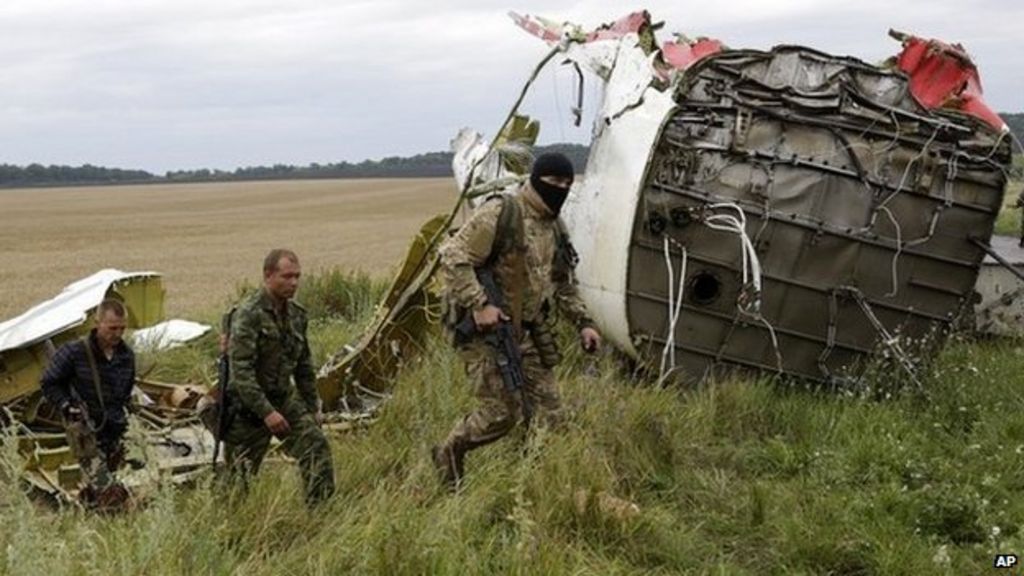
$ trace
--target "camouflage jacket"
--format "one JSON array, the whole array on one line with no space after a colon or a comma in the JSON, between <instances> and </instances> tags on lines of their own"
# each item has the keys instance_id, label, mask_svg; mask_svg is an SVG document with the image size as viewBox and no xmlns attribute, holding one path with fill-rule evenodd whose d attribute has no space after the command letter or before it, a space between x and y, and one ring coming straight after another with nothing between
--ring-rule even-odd
<instances>
[{"instance_id":1,"label":"camouflage jacket","mask_svg":"<svg viewBox=\"0 0 1024 576\"><path fill-rule=\"evenodd\" d=\"M312 413L318 410L318 397L315 386L315 375L306 334L307 320L305 309L294 301L288 301L285 313L281 315L276 311L272 300L265 290L260 290L239 304L233 314L228 347L230 367L229 394L251 413L262 419L272 412L281 408L290 396L297 391L300 399Z\"/></svg>"},{"instance_id":2,"label":"camouflage jacket","mask_svg":"<svg viewBox=\"0 0 1024 576\"><path fill-rule=\"evenodd\" d=\"M475 268L485 265L492 256L492 250L498 251L492 260L496 278L503 290L509 314L517 324L542 322L547 304L556 305L560 312L579 328L593 324L579 295L573 271L570 266L560 266L556 263L560 222L549 214L532 191L521 189L518 193L503 198L492 198L476 209L466 224L440 247L440 261L450 300L460 308L472 310L482 308L488 301L475 273ZM496 241L499 220L504 202L517 202L523 222L516 233L521 236L511 250L501 252ZM523 260L517 265L517 257Z\"/></svg>"}]
</instances>

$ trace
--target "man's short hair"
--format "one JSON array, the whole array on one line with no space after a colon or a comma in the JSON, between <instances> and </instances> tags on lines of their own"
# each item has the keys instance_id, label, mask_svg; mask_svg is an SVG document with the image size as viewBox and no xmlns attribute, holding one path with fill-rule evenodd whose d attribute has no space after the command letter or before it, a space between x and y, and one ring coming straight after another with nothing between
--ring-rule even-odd
<instances>
[{"instance_id":1,"label":"man's short hair","mask_svg":"<svg viewBox=\"0 0 1024 576\"><path fill-rule=\"evenodd\" d=\"M121 301L114 298L107 298L100 303L96 310L96 319L102 319L108 311L119 318L125 318L127 313L126 307L124 305Z\"/></svg>"},{"instance_id":2,"label":"man's short hair","mask_svg":"<svg viewBox=\"0 0 1024 576\"><path fill-rule=\"evenodd\" d=\"M286 258L292 262L298 264L299 260L296 254L291 250L282 248L278 248L270 251L264 259L263 268L264 275L277 271L279 263L282 258Z\"/></svg>"}]
</instances>

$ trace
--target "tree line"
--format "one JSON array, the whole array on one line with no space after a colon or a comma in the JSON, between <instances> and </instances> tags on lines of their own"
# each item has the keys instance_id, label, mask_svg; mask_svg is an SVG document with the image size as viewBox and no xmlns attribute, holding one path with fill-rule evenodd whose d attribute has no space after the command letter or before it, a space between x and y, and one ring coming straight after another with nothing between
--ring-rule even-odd
<instances>
[{"instance_id":1,"label":"tree line","mask_svg":"<svg viewBox=\"0 0 1024 576\"><path fill-rule=\"evenodd\" d=\"M345 178L415 178L452 176L451 163L454 155L450 152L431 152L407 157L390 157L353 163L345 161L324 164L316 163L305 165L277 164L269 166L240 167L233 170L203 169L169 171L160 176L143 170L98 167L88 164L76 167L59 165L46 166L35 163L23 167L9 164L0 164L0 187L63 185L87 185L175 182L201 182L290 179ZM579 172L585 168L589 147L577 144L554 144L535 148L536 154L555 150L570 156ZM1024 113L1003 113L1002 117L1020 141L1024 141ZM1017 150L1012 174L1018 178L1024 177L1024 164Z\"/></svg>"},{"instance_id":2,"label":"tree line","mask_svg":"<svg viewBox=\"0 0 1024 576\"><path fill-rule=\"evenodd\" d=\"M24 167L7 164L0 165L0 187L59 185L124 184L141 183L235 181L289 179L347 178L404 178L451 177L453 154L449 152L431 152L407 157L387 157L380 160L366 160L356 163L342 162L322 164L317 163L301 166L286 164L266 166L242 167L229 171L214 169L177 170L158 175L142 170L127 170L98 167L86 164L80 167L32 164ZM555 144L535 147L534 154L556 151L569 155L580 172L585 167L589 147L577 144Z\"/></svg>"}]
</instances>

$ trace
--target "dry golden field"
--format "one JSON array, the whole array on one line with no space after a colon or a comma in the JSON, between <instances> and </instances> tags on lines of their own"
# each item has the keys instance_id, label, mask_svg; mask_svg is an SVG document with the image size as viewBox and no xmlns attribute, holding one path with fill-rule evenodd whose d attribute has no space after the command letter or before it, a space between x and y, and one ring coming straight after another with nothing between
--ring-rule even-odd
<instances>
[{"instance_id":1,"label":"dry golden field","mask_svg":"<svg viewBox=\"0 0 1024 576\"><path fill-rule=\"evenodd\" d=\"M263 256L272 247L289 247L297 252L306 271L335 266L385 275L397 265L414 233L429 216L448 210L457 195L453 179L396 179L392 180L325 180L217 183L0 190L0 321L17 315L35 303L55 295L66 284L109 266L127 271L153 270L164 274L167 315L178 317L207 311L226 302L241 279L258 280Z\"/></svg>"}]
</instances>

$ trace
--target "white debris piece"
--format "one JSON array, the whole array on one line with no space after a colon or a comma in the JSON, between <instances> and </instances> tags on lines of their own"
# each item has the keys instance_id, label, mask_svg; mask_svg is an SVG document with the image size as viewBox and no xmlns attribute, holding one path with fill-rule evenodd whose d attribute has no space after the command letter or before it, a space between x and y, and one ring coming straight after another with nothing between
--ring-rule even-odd
<instances>
[{"instance_id":1,"label":"white debris piece","mask_svg":"<svg viewBox=\"0 0 1024 576\"><path fill-rule=\"evenodd\" d=\"M212 326L181 319L172 319L145 329L134 331L130 337L131 347L137 351L155 351L173 348L198 338L209 332Z\"/></svg>"},{"instance_id":2,"label":"white debris piece","mask_svg":"<svg viewBox=\"0 0 1024 576\"><path fill-rule=\"evenodd\" d=\"M84 323L87 319L88 312L99 305L113 284L127 280L160 276L154 272L125 272L114 269L105 269L65 287L59 295L36 306L19 316L0 324L0 352L16 349L42 341L54 335Z\"/></svg>"}]
</instances>

